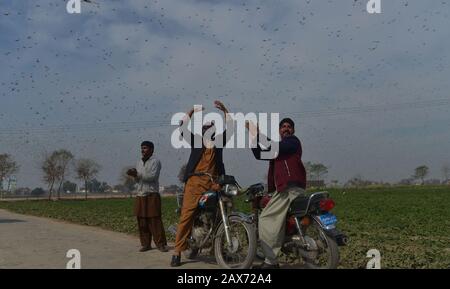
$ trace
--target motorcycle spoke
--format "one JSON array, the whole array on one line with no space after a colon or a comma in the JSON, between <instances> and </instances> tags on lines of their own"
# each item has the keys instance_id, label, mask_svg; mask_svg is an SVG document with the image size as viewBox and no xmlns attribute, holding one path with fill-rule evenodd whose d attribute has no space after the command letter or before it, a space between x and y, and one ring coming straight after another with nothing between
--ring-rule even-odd
<instances>
[{"instance_id":1,"label":"motorcycle spoke","mask_svg":"<svg viewBox=\"0 0 450 289\"><path fill-rule=\"evenodd\" d=\"M314 259L306 259L305 261L317 267L327 267L329 264L331 252L326 238L323 234L325 234L319 229L318 225L312 225L307 228L305 232L307 236L314 240L317 247L317 249L312 252L316 255Z\"/></svg>"},{"instance_id":2,"label":"motorcycle spoke","mask_svg":"<svg viewBox=\"0 0 450 289\"><path fill-rule=\"evenodd\" d=\"M230 234L230 238L232 239L232 245L229 249L228 245L224 231L221 237L222 249L222 255L225 261L230 267L239 266L243 262L244 262L248 253L249 243L246 230L242 224L238 222L231 222L229 230Z\"/></svg>"}]
</instances>

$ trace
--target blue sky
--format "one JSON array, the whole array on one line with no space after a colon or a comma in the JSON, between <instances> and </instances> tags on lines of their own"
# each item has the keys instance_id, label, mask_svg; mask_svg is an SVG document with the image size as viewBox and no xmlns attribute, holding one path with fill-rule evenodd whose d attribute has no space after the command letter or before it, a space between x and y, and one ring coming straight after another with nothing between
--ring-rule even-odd
<instances>
[{"instance_id":1,"label":"blue sky","mask_svg":"<svg viewBox=\"0 0 450 289\"><path fill-rule=\"evenodd\" d=\"M366 1L343 0L317 1L140 1L97 1L98 6L83 3L81 15L67 15L64 0L22 1L1 1L0 6L0 153L10 153L20 163L19 186L41 186L40 162L44 153L61 148L68 148L78 157L91 157L103 166L99 179L116 184L122 167L134 164L139 156L139 143L145 139L154 140L163 166L161 180L163 184L175 183L178 169L188 158L188 151L172 149L170 143L170 115L201 103L213 112L213 100L220 99L234 112L279 112L283 116L292 116L297 124L297 133L303 144L305 161L322 162L329 167L328 179L338 179L342 182L358 174L373 180L396 181L410 176L416 166L424 164L431 168L431 177L440 178L442 165L450 162L450 98L449 94L450 4L442 1L382 1L382 15L369 15L365 10ZM245 184L259 182L265 174L267 163L255 161L249 150L231 150L224 153L227 170Z\"/></svg>"}]
</instances>

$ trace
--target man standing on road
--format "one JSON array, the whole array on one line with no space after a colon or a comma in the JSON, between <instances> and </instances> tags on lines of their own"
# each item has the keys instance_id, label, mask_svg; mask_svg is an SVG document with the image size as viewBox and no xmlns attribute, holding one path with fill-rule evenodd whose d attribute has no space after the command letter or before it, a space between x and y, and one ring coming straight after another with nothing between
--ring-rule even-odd
<instances>
[{"instance_id":1,"label":"man standing on road","mask_svg":"<svg viewBox=\"0 0 450 289\"><path fill-rule=\"evenodd\" d=\"M264 262L261 266L256 266L257 269L264 269L279 268L277 257L284 241L285 233L286 216L290 205L293 200L305 192L306 184L306 171L302 162L302 148L300 140L295 136L294 123L290 118L284 118L279 125L279 132L281 139L279 143L277 158L270 160L268 175L268 193L276 192L262 212L259 218L259 235L262 249L266 258ZM255 158L261 160L261 151L270 151L270 147L266 150L262 149L260 143L261 136L256 126L248 121L246 125L252 135L257 138L257 147L252 149Z\"/></svg>"},{"instance_id":2,"label":"man standing on road","mask_svg":"<svg viewBox=\"0 0 450 289\"><path fill-rule=\"evenodd\" d=\"M164 228L162 221L161 206L161 199L159 191L159 177L161 168L161 164L159 160L153 156L154 146L152 142L146 141L141 144L142 159L138 161L135 169L131 169L126 173L135 180L137 184L137 196L135 202L134 212L137 218L138 225L140 236L140 240L142 247L139 252L144 252L151 249L152 236L156 247L162 252L168 252L167 243Z\"/></svg>"}]
</instances>

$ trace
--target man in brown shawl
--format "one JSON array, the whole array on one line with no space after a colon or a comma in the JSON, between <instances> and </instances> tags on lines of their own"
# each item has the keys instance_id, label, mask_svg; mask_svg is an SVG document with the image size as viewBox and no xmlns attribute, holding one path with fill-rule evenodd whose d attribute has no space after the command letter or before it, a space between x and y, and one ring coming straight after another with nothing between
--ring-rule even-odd
<instances>
[{"instance_id":1,"label":"man in brown shawl","mask_svg":"<svg viewBox=\"0 0 450 289\"><path fill-rule=\"evenodd\" d=\"M211 189L214 185L208 176L197 176L192 174L199 173L207 173L215 177L225 174L225 169L223 161L223 146L219 147L207 145L206 147L202 139L202 147L195 147L192 145L190 157L186 167L184 179L185 184L184 191L183 201L180 218L177 230L174 253L172 257L171 266L176 267L181 266L181 252L187 249L187 240L190 235L194 219L194 215L201 197L203 193ZM228 111L221 101L215 101L215 107L222 111L225 115L225 119L229 121ZM187 114L181 125L186 124L195 112L200 110L191 109ZM202 127L203 134L211 128L214 124L209 124ZM225 132L223 135L214 137L222 140L224 145L226 141ZM193 145L195 136L191 133L191 143Z\"/></svg>"}]
</instances>

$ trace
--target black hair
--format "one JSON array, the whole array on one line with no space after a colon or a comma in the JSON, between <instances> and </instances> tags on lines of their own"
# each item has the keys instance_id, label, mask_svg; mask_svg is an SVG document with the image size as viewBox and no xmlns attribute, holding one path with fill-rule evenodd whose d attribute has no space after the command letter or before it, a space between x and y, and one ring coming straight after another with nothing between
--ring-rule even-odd
<instances>
[{"instance_id":1,"label":"black hair","mask_svg":"<svg viewBox=\"0 0 450 289\"><path fill-rule=\"evenodd\" d=\"M292 128L295 128L295 125L292 119L290 118L284 118L284 120L283 118L279 124L279 128L281 128L284 123L286 123L290 124Z\"/></svg>"},{"instance_id":2,"label":"black hair","mask_svg":"<svg viewBox=\"0 0 450 289\"><path fill-rule=\"evenodd\" d=\"M154 145L153 142L149 141L145 141L141 143L141 147L144 146L146 146L150 148L150 149L154 149Z\"/></svg>"}]
</instances>

